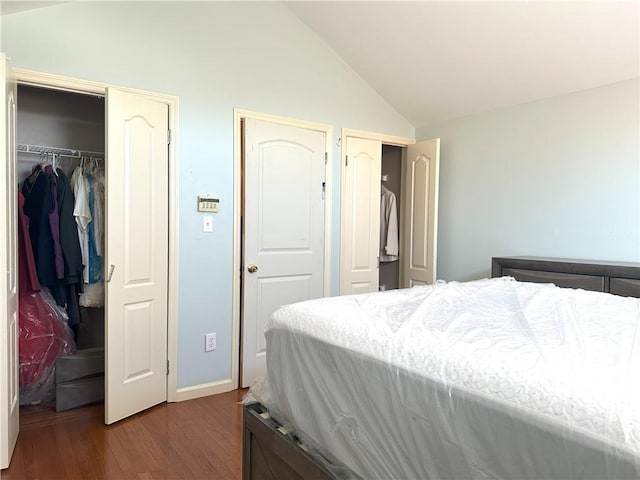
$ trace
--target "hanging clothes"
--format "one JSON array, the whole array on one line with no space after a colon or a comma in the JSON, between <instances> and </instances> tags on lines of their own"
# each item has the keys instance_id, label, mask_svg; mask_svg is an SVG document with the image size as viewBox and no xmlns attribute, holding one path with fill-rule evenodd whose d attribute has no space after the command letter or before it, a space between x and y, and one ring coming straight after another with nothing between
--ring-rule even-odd
<instances>
[{"instance_id":1,"label":"hanging clothes","mask_svg":"<svg viewBox=\"0 0 640 480\"><path fill-rule=\"evenodd\" d=\"M84 265L82 259L81 249L77 233L77 229L74 214L75 201L71 185L68 178L61 169L57 169L58 177L57 181L58 187L58 202L60 234L60 243L63 254L64 262L64 279L66 284L82 284Z\"/></svg>"},{"instance_id":2,"label":"hanging clothes","mask_svg":"<svg viewBox=\"0 0 640 480\"><path fill-rule=\"evenodd\" d=\"M53 239L49 219L49 213L53 208L49 182L41 164L35 166L31 175L23 183L21 191L25 198L24 207L24 213L29 219L29 233L39 280L42 285L55 285L58 280L56 272Z\"/></svg>"},{"instance_id":3,"label":"hanging clothes","mask_svg":"<svg viewBox=\"0 0 640 480\"><path fill-rule=\"evenodd\" d=\"M55 361L59 355L71 353L75 348L72 331L69 326L69 316L56 305L54 300L48 292L41 290L29 232L29 219L24 212L25 196L18 191L18 289L19 295L18 310L18 320L20 405L32 405L49 401L55 393L54 374ZM65 229L61 227L61 232Z\"/></svg>"},{"instance_id":4,"label":"hanging clothes","mask_svg":"<svg viewBox=\"0 0 640 480\"><path fill-rule=\"evenodd\" d=\"M77 167L72 174L71 183L75 198L75 203L73 213L77 227L77 233L80 245L82 262L85 267L83 277L84 284L89 282L89 258L88 235L88 226L92 219L89 204L89 182L85 177L83 171L83 164Z\"/></svg>"},{"instance_id":5,"label":"hanging clothes","mask_svg":"<svg viewBox=\"0 0 640 480\"><path fill-rule=\"evenodd\" d=\"M382 184L381 189L380 220L380 262L392 262L399 260L399 240L398 225L396 195Z\"/></svg>"},{"instance_id":6,"label":"hanging clothes","mask_svg":"<svg viewBox=\"0 0 640 480\"><path fill-rule=\"evenodd\" d=\"M52 165L47 165L43 168L46 174L49 182L49 188L51 195L51 209L48 214L49 225L51 232L51 236L53 243L54 261L56 276L59 279L64 278L64 261L61 244L60 243L60 227L59 223L60 219L60 215L58 209L58 193L57 174L55 174Z\"/></svg>"},{"instance_id":7,"label":"hanging clothes","mask_svg":"<svg viewBox=\"0 0 640 480\"><path fill-rule=\"evenodd\" d=\"M96 186L94 176L88 172L86 176L89 182L89 206L93 219L88 226L89 260L89 283L91 284L100 282L102 279L102 258L99 254L98 251L96 235L97 228L96 227L98 215L97 214L97 201Z\"/></svg>"},{"instance_id":8,"label":"hanging clothes","mask_svg":"<svg viewBox=\"0 0 640 480\"><path fill-rule=\"evenodd\" d=\"M51 402L55 396L55 368L56 360L59 356L72 353L75 349L73 334L68 325L66 314L56 303L49 293L44 289L39 292L29 292L21 295L19 305L19 347L18 351L20 395L20 405L32 405Z\"/></svg>"},{"instance_id":9,"label":"hanging clothes","mask_svg":"<svg viewBox=\"0 0 640 480\"><path fill-rule=\"evenodd\" d=\"M64 260L64 293L62 298L68 314L70 326L75 330L80 321L79 296L83 291L83 274L84 268L79 241L76 232L76 225L73 213L75 201L69 180L61 169L57 169L57 193L59 214L60 242Z\"/></svg>"},{"instance_id":10,"label":"hanging clothes","mask_svg":"<svg viewBox=\"0 0 640 480\"><path fill-rule=\"evenodd\" d=\"M81 232L86 242L86 261L84 293L80 297L79 301L81 306L88 307L104 307L104 264L103 260L104 242L104 208L105 190L104 173L94 158L88 165L84 167L81 174L85 182L86 200L88 209L87 218L91 219L86 225L86 231ZM85 209L84 205L77 210ZM78 231L81 236L79 223Z\"/></svg>"},{"instance_id":11,"label":"hanging clothes","mask_svg":"<svg viewBox=\"0 0 640 480\"><path fill-rule=\"evenodd\" d=\"M24 205L25 199L22 193L18 191L18 212L19 216L18 223L18 280L19 284L18 289L20 295L30 292L40 291L41 287L39 282L32 248L29 235L29 220L24 211Z\"/></svg>"},{"instance_id":12,"label":"hanging clothes","mask_svg":"<svg viewBox=\"0 0 640 480\"><path fill-rule=\"evenodd\" d=\"M104 258L104 231L105 219L104 215L105 197L105 183L104 170L100 168L96 159L94 158L91 163L91 169L94 179L94 185L95 205L94 215L95 219L94 230L96 249L97 254L102 258Z\"/></svg>"},{"instance_id":13,"label":"hanging clothes","mask_svg":"<svg viewBox=\"0 0 640 480\"><path fill-rule=\"evenodd\" d=\"M37 165L29 178L24 181L21 191L25 198L24 213L29 219L29 234L39 280L42 285L49 287L56 303L67 310L69 327L75 329L80 320L78 298L82 290L82 280L83 264L73 216L73 207L75 203L68 179L61 169L55 169L50 165Z\"/></svg>"}]
</instances>

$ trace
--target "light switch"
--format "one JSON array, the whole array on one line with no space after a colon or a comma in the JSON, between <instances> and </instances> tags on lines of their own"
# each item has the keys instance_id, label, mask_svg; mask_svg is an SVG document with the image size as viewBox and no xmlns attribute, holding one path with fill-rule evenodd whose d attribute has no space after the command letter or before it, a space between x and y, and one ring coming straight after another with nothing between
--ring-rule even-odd
<instances>
[{"instance_id":1,"label":"light switch","mask_svg":"<svg viewBox=\"0 0 640 480\"><path fill-rule=\"evenodd\" d=\"M212 217L208 216L204 216L203 219L203 231L206 232L213 232L213 222Z\"/></svg>"}]
</instances>

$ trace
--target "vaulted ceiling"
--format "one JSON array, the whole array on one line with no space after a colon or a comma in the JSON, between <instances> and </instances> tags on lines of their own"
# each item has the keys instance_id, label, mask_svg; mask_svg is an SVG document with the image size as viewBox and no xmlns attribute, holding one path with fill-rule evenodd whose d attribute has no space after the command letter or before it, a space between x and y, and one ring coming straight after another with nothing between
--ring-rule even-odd
<instances>
[{"instance_id":1,"label":"vaulted ceiling","mask_svg":"<svg viewBox=\"0 0 640 480\"><path fill-rule=\"evenodd\" d=\"M640 1L602 1L513 1L487 2L481 1L387 2L288 2L287 6L328 44L365 80L417 128L444 120L592 88L639 77L639 47Z\"/></svg>"},{"instance_id":2,"label":"vaulted ceiling","mask_svg":"<svg viewBox=\"0 0 640 480\"><path fill-rule=\"evenodd\" d=\"M640 73L640 0L568 1L441 1L286 1L288 8L334 50L341 58L416 128L458 117L597 87L638 77ZM1 14L68 2L63 1L1 0Z\"/></svg>"}]
</instances>

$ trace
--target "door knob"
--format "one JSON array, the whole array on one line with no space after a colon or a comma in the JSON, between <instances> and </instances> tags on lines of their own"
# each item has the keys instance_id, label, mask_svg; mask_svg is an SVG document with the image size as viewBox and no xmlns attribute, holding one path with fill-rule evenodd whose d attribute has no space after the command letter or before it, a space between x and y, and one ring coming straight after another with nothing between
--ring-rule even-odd
<instances>
[{"instance_id":1,"label":"door knob","mask_svg":"<svg viewBox=\"0 0 640 480\"><path fill-rule=\"evenodd\" d=\"M254 264L249 264L251 265L248 265L247 269L249 273L254 273L258 271L258 266Z\"/></svg>"}]
</instances>

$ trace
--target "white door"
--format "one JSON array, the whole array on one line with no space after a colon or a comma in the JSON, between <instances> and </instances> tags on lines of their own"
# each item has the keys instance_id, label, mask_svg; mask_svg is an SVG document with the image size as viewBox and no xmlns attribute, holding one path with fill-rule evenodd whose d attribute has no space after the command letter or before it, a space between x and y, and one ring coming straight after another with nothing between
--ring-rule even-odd
<instances>
[{"instance_id":1,"label":"white door","mask_svg":"<svg viewBox=\"0 0 640 480\"><path fill-rule=\"evenodd\" d=\"M345 148L346 155L344 167L342 171L341 222L340 294L353 294L379 291L379 270L381 167L382 146L381 141L351 137L347 137Z\"/></svg>"},{"instance_id":2,"label":"white door","mask_svg":"<svg viewBox=\"0 0 640 480\"><path fill-rule=\"evenodd\" d=\"M8 468L19 432L18 340L17 243L17 181L15 168L16 162L16 112L17 90L15 76L4 54L0 53L0 86L2 102L0 109L0 198L2 202L0 209L0 291L0 320L2 324L0 331L0 394L0 468Z\"/></svg>"},{"instance_id":3,"label":"white door","mask_svg":"<svg viewBox=\"0 0 640 480\"><path fill-rule=\"evenodd\" d=\"M403 188L405 224L404 231L404 245L400 255L403 260L403 287L435 283L436 277L438 191L440 139L434 139L407 146L406 171L406 176Z\"/></svg>"},{"instance_id":4,"label":"white door","mask_svg":"<svg viewBox=\"0 0 640 480\"><path fill-rule=\"evenodd\" d=\"M105 422L110 424L166 400L167 393L168 207L168 106L150 97L109 88L107 92L107 150L106 181L107 185L105 274L107 278L106 289L106 378Z\"/></svg>"},{"instance_id":5,"label":"white door","mask_svg":"<svg viewBox=\"0 0 640 480\"><path fill-rule=\"evenodd\" d=\"M264 327L266 320L279 306L323 296L324 261L324 227L325 136L323 132L248 118L245 122L244 151L244 225L242 291L242 387L250 386L256 378L266 374L266 350Z\"/></svg>"}]
</instances>

